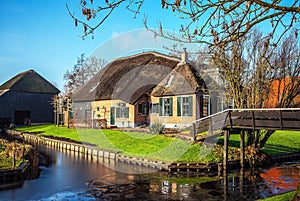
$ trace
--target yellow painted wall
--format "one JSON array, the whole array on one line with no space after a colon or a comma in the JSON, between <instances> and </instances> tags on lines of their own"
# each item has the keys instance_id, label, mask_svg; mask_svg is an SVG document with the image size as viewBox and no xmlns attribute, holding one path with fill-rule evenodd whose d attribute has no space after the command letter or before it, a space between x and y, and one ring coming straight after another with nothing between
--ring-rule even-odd
<instances>
[{"instance_id":1,"label":"yellow painted wall","mask_svg":"<svg viewBox=\"0 0 300 201\"><path fill-rule=\"evenodd\" d=\"M179 128L182 123L183 125L193 121L196 120L196 105L197 103L195 94L191 94L193 95L187 95L193 97L193 112L192 116L177 116L177 96L162 97L165 98L173 98L173 115L171 116L159 116L159 113L155 114L151 113L150 115L151 123L161 123L167 125L169 124L170 126L175 125ZM157 97L151 96L151 103L154 104L156 103L159 104L159 98L161 97ZM185 96L179 96L182 97L187 97Z\"/></svg>"},{"instance_id":2,"label":"yellow painted wall","mask_svg":"<svg viewBox=\"0 0 300 201\"><path fill-rule=\"evenodd\" d=\"M96 101L92 102L92 111L94 111L94 119L103 119L107 119L109 122L110 114L110 108L112 101L113 100L104 100L102 101ZM99 107L99 111L97 111L97 107ZM100 115L100 117L98 118L98 115Z\"/></svg>"},{"instance_id":3,"label":"yellow painted wall","mask_svg":"<svg viewBox=\"0 0 300 201\"><path fill-rule=\"evenodd\" d=\"M119 107L118 104L119 103L124 101L118 100L99 100L101 101L96 101L92 102L92 109L94 112L94 119L107 119L108 125L111 125L110 122L111 107ZM129 118L115 118L115 124L119 126L124 123L124 127L132 127L132 124L134 124L134 105L133 105L126 103L126 107L129 107ZM97 111L97 107L99 107L99 111ZM105 108L105 109L103 108L104 106Z\"/></svg>"},{"instance_id":4,"label":"yellow painted wall","mask_svg":"<svg viewBox=\"0 0 300 201\"><path fill-rule=\"evenodd\" d=\"M188 95L188 96L192 96L193 100L193 112L192 116L177 116L177 96L164 97L164 98L168 98L172 97L173 99L173 115L171 116L159 116L159 112L156 114L150 113L150 122L151 124L156 123L161 123L165 125L167 126L165 127L180 127L189 123L195 120L196 120L196 111L197 105L196 94ZM116 100L103 100L101 101L96 101L92 102L92 109L94 112L94 119L107 119L108 126L109 125L111 125L110 122L111 107L119 107L118 104L119 103L124 101ZM129 107L129 118L115 118L115 124L119 127L134 127L134 119L135 106L128 103L126 103L126 107ZM151 102L152 104L156 103L159 104L159 97L157 97L151 96ZM97 107L99 107L99 111L97 111ZM187 97L185 96L179 96L182 97ZM105 106L106 110L103 108Z\"/></svg>"}]
</instances>

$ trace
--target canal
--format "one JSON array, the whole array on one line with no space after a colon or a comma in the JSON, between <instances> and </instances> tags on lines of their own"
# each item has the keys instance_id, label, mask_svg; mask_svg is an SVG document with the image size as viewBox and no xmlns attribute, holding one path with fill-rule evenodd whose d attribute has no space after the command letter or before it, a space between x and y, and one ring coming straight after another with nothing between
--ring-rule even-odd
<instances>
[{"instance_id":1,"label":"canal","mask_svg":"<svg viewBox=\"0 0 300 201\"><path fill-rule=\"evenodd\" d=\"M45 147L40 147L40 152L48 156L51 160L50 165L40 167L40 173L38 179L26 180L21 188L0 191L0 201L15 200L46 200L95 200L95 196L100 200L110 199L147 200L235 200L254 200L289 191L296 189L298 182L298 171L296 163L287 163L273 166L265 169L261 169L252 174L248 171L244 172L231 172L228 177L218 176L212 176L208 178L195 177L190 175L170 175L165 172L154 171L153 169L114 162L109 160L98 161L88 159L84 155L68 151L63 151ZM115 186L115 189L109 189L109 186Z\"/></svg>"}]
</instances>

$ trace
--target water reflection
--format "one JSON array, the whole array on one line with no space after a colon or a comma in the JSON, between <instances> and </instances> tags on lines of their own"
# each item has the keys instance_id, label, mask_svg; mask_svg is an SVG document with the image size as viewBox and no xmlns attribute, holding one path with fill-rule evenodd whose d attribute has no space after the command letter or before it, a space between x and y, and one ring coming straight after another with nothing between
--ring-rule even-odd
<instances>
[{"instance_id":1,"label":"water reflection","mask_svg":"<svg viewBox=\"0 0 300 201\"><path fill-rule=\"evenodd\" d=\"M264 170L260 175L261 177L264 181L264 196L267 197L273 194L280 194L284 193L288 191L294 190L297 188L298 184L298 172L295 170L297 169L295 165L292 166L284 165L280 167L274 167L267 170Z\"/></svg>"},{"instance_id":2,"label":"water reflection","mask_svg":"<svg viewBox=\"0 0 300 201\"><path fill-rule=\"evenodd\" d=\"M155 183L151 182L150 187L150 192L157 192L159 188L161 194L169 196L169 198L178 200L187 199L201 198L201 200L255 200L272 196L276 194L280 194L291 191L296 189L298 185L298 170L295 163L295 165L280 164L280 166L258 171L256 173L244 172L242 171L225 176L217 180L202 183L180 184L166 180L159 183Z\"/></svg>"},{"instance_id":3,"label":"water reflection","mask_svg":"<svg viewBox=\"0 0 300 201\"><path fill-rule=\"evenodd\" d=\"M268 197L274 194L281 193L296 189L298 182L298 170L295 165L287 164L280 165L279 167L273 167L263 170L259 170L255 173L251 173L247 171L236 172L218 177L213 177L206 179L194 177L190 175L170 175L165 172L155 172L144 174L142 172L149 172L149 168L121 163L117 163L113 160L91 158L86 155L68 151L64 151L47 148L40 148L40 152L45 153L52 162L51 165L41 166L42 171L39 178L35 180L30 180L25 182L22 188L0 191L0 200L96 200L94 199L103 200L111 198L112 194L105 194L103 189L102 193L94 191L90 191L92 187L103 186L108 189L108 186L115 184L119 186L126 185L130 192L123 192L122 198L137 200L221 200L253 200ZM117 169L124 169L126 173L130 170L133 174L126 174L121 172L115 171ZM89 186L86 183L93 184Z\"/></svg>"}]
</instances>

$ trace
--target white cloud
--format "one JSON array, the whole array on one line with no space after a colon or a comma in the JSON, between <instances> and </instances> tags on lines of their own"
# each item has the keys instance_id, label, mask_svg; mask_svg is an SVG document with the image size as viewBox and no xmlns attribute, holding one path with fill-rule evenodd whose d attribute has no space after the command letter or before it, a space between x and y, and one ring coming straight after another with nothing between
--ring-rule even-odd
<instances>
[{"instance_id":1,"label":"white cloud","mask_svg":"<svg viewBox=\"0 0 300 201\"><path fill-rule=\"evenodd\" d=\"M109 61L119 57L125 56L131 53L146 51L161 51L166 52L166 50L162 47L166 46L171 47L175 42L164 38L158 37L154 38L154 34L151 32L144 29L140 29L122 33L118 33L116 32L112 33L112 38L101 44L92 52L91 56L102 57ZM195 44L194 46L195 50L196 48Z\"/></svg>"}]
</instances>

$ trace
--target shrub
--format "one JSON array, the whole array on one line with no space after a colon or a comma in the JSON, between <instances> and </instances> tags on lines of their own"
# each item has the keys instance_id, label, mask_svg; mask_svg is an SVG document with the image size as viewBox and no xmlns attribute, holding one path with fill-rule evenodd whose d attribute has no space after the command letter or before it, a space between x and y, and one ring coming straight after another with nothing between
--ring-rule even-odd
<instances>
[{"instance_id":1,"label":"shrub","mask_svg":"<svg viewBox=\"0 0 300 201\"><path fill-rule=\"evenodd\" d=\"M149 132L153 134L162 134L165 127L163 124L159 123L155 123L149 126Z\"/></svg>"}]
</instances>

